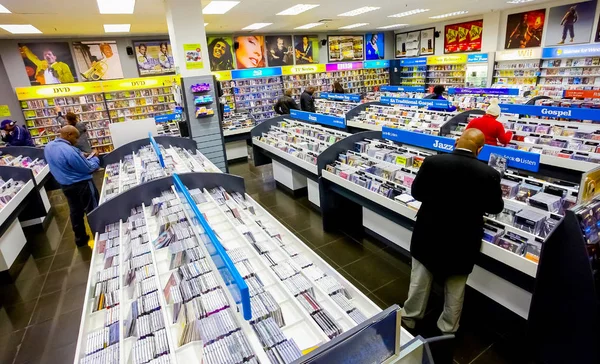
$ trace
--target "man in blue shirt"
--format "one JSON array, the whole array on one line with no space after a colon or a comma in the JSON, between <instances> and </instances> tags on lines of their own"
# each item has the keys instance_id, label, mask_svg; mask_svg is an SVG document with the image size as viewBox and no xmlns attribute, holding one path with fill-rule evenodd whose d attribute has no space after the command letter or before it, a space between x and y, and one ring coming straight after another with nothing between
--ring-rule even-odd
<instances>
[{"instance_id":1,"label":"man in blue shirt","mask_svg":"<svg viewBox=\"0 0 600 364\"><path fill-rule=\"evenodd\" d=\"M79 138L79 132L74 126L68 125L60 129L60 136L45 147L45 159L49 166L50 171L60 185L69 205L71 222L77 246L83 246L87 245L89 238L86 231L83 214L91 212L99 203L99 194L92 180L92 173L99 168L99 160L94 152L86 157L74 146Z\"/></svg>"},{"instance_id":2,"label":"man in blue shirt","mask_svg":"<svg viewBox=\"0 0 600 364\"><path fill-rule=\"evenodd\" d=\"M0 128L3 131L2 136L2 140L7 143L8 146L29 146L33 147L35 146L31 136L28 130L24 126L16 125L16 121L8 120L9 119L1 121Z\"/></svg>"}]
</instances>

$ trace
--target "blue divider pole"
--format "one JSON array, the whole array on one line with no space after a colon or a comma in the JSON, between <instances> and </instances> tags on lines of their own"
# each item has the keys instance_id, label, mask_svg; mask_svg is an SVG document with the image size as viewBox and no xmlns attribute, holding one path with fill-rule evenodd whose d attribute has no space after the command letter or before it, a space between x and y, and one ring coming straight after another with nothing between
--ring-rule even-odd
<instances>
[{"instance_id":1,"label":"blue divider pole","mask_svg":"<svg viewBox=\"0 0 600 364\"><path fill-rule=\"evenodd\" d=\"M164 168L165 166L164 160L162 154L158 145L153 137L151 132L148 132L148 137L149 135L150 142L154 149L158 157L160 165Z\"/></svg>"},{"instance_id":2,"label":"blue divider pole","mask_svg":"<svg viewBox=\"0 0 600 364\"><path fill-rule=\"evenodd\" d=\"M180 179L177 174L173 174L173 180L176 187L183 195L190 206L195 216L198 220L205 231L223 262L239 289L241 299L243 315L244 319L250 320L252 317L250 302L249 290L247 285L227 253L223 247L212 229L202 214L198 209L195 202Z\"/></svg>"}]
</instances>

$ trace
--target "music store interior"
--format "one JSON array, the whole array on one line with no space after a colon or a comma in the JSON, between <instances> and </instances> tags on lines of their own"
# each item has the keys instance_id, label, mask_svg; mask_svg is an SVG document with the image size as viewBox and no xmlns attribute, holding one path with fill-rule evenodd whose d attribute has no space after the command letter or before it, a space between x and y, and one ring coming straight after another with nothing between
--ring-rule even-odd
<instances>
[{"instance_id":1,"label":"music store interior","mask_svg":"<svg viewBox=\"0 0 600 364\"><path fill-rule=\"evenodd\" d=\"M597 0L371 0L80 0L76 1L0 0L0 364L151 364L229 364L372 363L429 364L600 363L600 8Z\"/></svg>"}]
</instances>

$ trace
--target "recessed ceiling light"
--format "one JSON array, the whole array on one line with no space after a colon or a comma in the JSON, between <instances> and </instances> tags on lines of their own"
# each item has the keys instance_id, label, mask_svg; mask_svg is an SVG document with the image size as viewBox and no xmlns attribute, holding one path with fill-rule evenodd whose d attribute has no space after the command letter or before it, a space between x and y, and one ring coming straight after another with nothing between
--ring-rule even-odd
<instances>
[{"instance_id":1,"label":"recessed ceiling light","mask_svg":"<svg viewBox=\"0 0 600 364\"><path fill-rule=\"evenodd\" d=\"M403 12L388 16L389 17L398 17L396 18L402 17L409 16L413 15L430 11L430 9L416 9L412 10Z\"/></svg>"},{"instance_id":2,"label":"recessed ceiling light","mask_svg":"<svg viewBox=\"0 0 600 364\"><path fill-rule=\"evenodd\" d=\"M0 13L11 13L11 11L7 9L7 8L2 5L0 5Z\"/></svg>"},{"instance_id":3,"label":"recessed ceiling light","mask_svg":"<svg viewBox=\"0 0 600 364\"><path fill-rule=\"evenodd\" d=\"M205 7L203 9L202 13L205 14L224 14L226 13L234 7L239 4L239 1L212 1Z\"/></svg>"},{"instance_id":4,"label":"recessed ceiling light","mask_svg":"<svg viewBox=\"0 0 600 364\"><path fill-rule=\"evenodd\" d=\"M13 34L38 34L43 33L31 24L13 24L11 25L0 25L0 29L1 28Z\"/></svg>"},{"instance_id":5,"label":"recessed ceiling light","mask_svg":"<svg viewBox=\"0 0 600 364\"><path fill-rule=\"evenodd\" d=\"M106 33L119 32L129 32L130 30L131 24L104 24L104 29Z\"/></svg>"},{"instance_id":6,"label":"recessed ceiling light","mask_svg":"<svg viewBox=\"0 0 600 364\"><path fill-rule=\"evenodd\" d=\"M461 15L463 15L468 13L468 11L456 11L458 12L453 12L440 15L436 16L428 17L431 19L438 19L451 17Z\"/></svg>"},{"instance_id":7,"label":"recessed ceiling light","mask_svg":"<svg viewBox=\"0 0 600 364\"><path fill-rule=\"evenodd\" d=\"M380 9L380 7L375 7L365 6L367 7L362 7L351 11L340 14L337 16L346 16L348 17L355 16L369 12Z\"/></svg>"},{"instance_id":8,"label":"recessed ceiling light","mask_svg":"<svg viewBox=\"0 0 600 364\"><path fill-rule=\"evenodd\" d=\"M506 2L509 4L518 4L530 2L535 1L533 0L511 0Z\"/></svg>"},{"instance_id":9,"label":"recessed ceiling light","mask_svg":"<svg viewBox=\"0 0 600 364\"><path fill-rule=\"evenodd\" d=\"M353 24L338 28L339 29L351 29L364 26L369 25L369 23L357 23Z\"/></svg>"},{"instance_id":10,"label":"recessed ceiling light","mask_svg":"<svg viewBox=\"0 0 600 364\"><path fill-rule=\"evenodd\" d=\"M401 27L406 26L408 26L408 24L393 24L391 25L379 27L376 29L388 29Z\"/></svg>"},{"instance_id":11,"label":"recessed ceiling light","mask_svg":"<svg viewBox=\"0 0 600 364\"><path fill-rule=\"evenodd\" d=\"M204 27L208 26L210 24L208 23L204 23Z\"/></svg>"},{"instance_id":12,"label":"recessed ceiling light","mask_svg":"<svg viewBox=\"0 0 600 364\"><path fill-rule=\"evenodd\" d=\"M313 28L317 26L323 25L323 23L311 23L298 27L294 28L297 29L309 29Z\"/></svg>"},{"instance_id":13,"label":"recessed ceiling light","mask_svg":"<svg viewBox=\"0 0 600 364\"><path fill-rule=\"evenodd\" d=\"M272 25L272 23L255 23L241 29L244 30L255 30L263 28L267 26Z\"/></svg>"},{"instance_id":14,"label":"recessed ceiling light","mask_svg":"<svg viewBox=\"0 0 600 364\"><path fill-rule=\"evenodd\" d=\"M101 14L134 14L135 0L97 0L100 15Z\"/></svg>"},{"instance_id":15,"label":"recessed ceiling light","mask_svg":"<svg viewBox=\"0 0 600 364\"><path fill-rule=\"evenodd\" d=\"M318 4L298 4L279 13L276 15L297 15L306 11L310 10L319 6Z\"/></svg>"}]
</instances>

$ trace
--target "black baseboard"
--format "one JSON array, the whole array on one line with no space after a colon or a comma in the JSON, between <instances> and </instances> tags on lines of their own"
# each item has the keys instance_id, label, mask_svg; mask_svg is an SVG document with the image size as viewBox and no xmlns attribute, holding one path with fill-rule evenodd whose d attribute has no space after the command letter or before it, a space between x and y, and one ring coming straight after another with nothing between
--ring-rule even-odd
<instances>
[{"instance_id":1,"label":"black baseboard","mask_svg":"<svg viewBox=\"0 0 600 364\"><path fill-rule=\"evenodd\" d=\"M307 187L304 187L297 190L293 190L278 181L276 181L276 186L285 193L294 198L298 198L300 197L307 196L308 195L308 191Z\"/></svg>"},{"instance_id":2,"label":"black baseboard","mask_svg":"<svg viewBox=\"0 0 600 364\"><path fill-rule=\"evenodd\" d=\"M309 205L311 209L320 214L322 213L321 209L320 207L309 200Z\"/></svg>"},{"instance_id":3,"label":"black baseboard","mask_svg":"<svg viewBox=\"0 0 600 364\"><path fill-rule=\"evenodd\" d=\"M248 156L244 157L241 157L232 159L228 159L227 162L228 164L235 163L247 162L248 160Z\"/></svg>"}]
</instances>

